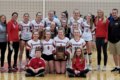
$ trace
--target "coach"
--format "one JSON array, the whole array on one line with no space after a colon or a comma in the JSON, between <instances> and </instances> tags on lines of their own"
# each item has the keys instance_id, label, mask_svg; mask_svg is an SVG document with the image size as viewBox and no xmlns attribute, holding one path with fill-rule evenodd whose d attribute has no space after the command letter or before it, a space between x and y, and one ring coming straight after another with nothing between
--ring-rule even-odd
<instances>
[{"instance_id":1,"label":"coach","mask_svg":"<svg viewBox=\"0 0 120 80\"><path fill-rule=\"evenodd\" d=\"M118 9L113 9L112 11L113 19L110 21L108 29L108 35L109 45L110 53L113 54L113 57L115 64L116 67L112 70L110 71L112 72L119 71L120 74L120 18L118 16Z\"/></svg>"}]
</instances>

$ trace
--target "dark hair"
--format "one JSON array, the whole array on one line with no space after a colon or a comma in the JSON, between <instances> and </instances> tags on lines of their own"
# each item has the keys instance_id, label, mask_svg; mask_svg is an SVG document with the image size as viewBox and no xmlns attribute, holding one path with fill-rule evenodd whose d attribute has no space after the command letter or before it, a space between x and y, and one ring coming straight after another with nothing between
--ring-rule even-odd
<instances>
[{"instance_id":1,"label":"dark hair","mask_svg":"<svg viewBox=\"0 0 120 80\"><path fill-rule=\"evenodd\" d=\"M12 15L13 17L14 13L15 15L16 13L18 18L18 13L17 12L13 12Z\"/></svg>"},{"instance_id":2,"label":"dark hair","mask_svg":"<svg viewBox=\"0 0 120 80\"><path fill-rule=\"evenodd\" d=\"M42 14L41 12L37 12L36 14L36 18L39 13Z\"/></svg>"},{"instance_id":3,"label":"dark hair","mask_svg":"<svg viewBox=\"0 0 120 80\"><path fill-rule=\"evenodd\" d=\"M0 21L1 21L1 17L3 17L4 16L6 20L6 16L5 15L1 15L0 17ZM6 24L7 21L5 20L4 24Z\"/></svg>"},{"instance_id":4,"label":"dark hair","mask_svg":"<svg viewBox=\"0 0 120 80\"><path fill-rule=\"evenodd\" d=\"M118 13L118 9L114 8L113 10L117 11Z\"/></svg>"},{"instance_id":5,"label":"dark hair","mask_svg":"<svg viewBox=\"0 0 120 80\"><path fill-rule=\"evenodd\" d=\"M65 14L67 19L68 19L68 14L67 10L64 11L60 14L64 13Z\"/></svg>"},{"instance_id":6,"label":"dark hair","mask_svg":"<svg viewBox=\"0 0 120 80\"><path fill-rule=\"evenodd\" d=\"M42 49L38 48L36 48L35 52L35 54L37 50L38 51L42 52Z\"/></svg>"}]
</instances>

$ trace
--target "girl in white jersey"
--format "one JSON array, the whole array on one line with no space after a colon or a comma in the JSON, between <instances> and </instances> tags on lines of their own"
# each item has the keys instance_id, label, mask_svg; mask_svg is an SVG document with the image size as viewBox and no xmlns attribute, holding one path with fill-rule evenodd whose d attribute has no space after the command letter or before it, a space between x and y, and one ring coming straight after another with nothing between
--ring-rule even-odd
<instances>
[{"instance_id":1,"label":"girl in white jersey","mask_svg":"<svg viewBox=\"0 0 120 80\"><path fill-rule=\"evenodd\" d=\"M25 45L26 45L27 41L31 39L30 30L30 25L29 18L29 14L27 13L25 13L23 17L25 19L18 24L19 28L20 32L21 30L20 42L20 46L19 59L20 67L20 71L24 70L24 66L22 64L22 57ZM29 58L28 54L26 54L27 60L26 58L26 63L28 63L28 56Z\"/></svg>"},{"instance_id":2,"label":"girl in white jersey","mask_svg":"<svg viewBox=\"0 0 120 80\"><path fill-rule=\"evenodd\" d=\"M59 74L62 73L60 74L65 74L66 70L66 65L67 57L69 53L69 39L68 38L64 36L64 31L65 33L64 28L63 29L62 27L58 29L58 36L54 38L53 43L54 48L53 52L55 61L56 72ZM59 47L61 46L65 48L65 52L64 50L65 54L64 59L57 59L56 53L57 51L57 46L58 48L59 46L58 51L62 52L60 51L64 51L62 50L64 49Z\"/></svg>"},{"instance_id":3,"label":"girl in white jersey","mask_svg":"<svg viewBox=\"0 0 120 80\"><path fill-rule=\"evenodd\" d=\"M90 71L91 69L92 71L92 64L91 66L92 60L92 50L91 52L92 46L92 42L95 41L93 38L94 35L95 37L95 29L92 19L92 15L90 14L87 15L87 20L86 21L82 23L83 33L82 37L84 37L82 38L86 41L86 45L87 49L85 53L84 54L85 60L86 58L86 63L87 63L87 53L88 51L89 59L89 66L87 66L87 64L86 65L86 69L88 67ZM92 40L93 40L94 41L92 41Z\"/></svg>"},{"instance_id":4,"label":"girl in white jersey","mask_svg":"<svg viewBox=\"0 0 120 80\"><path fill-rule=\"evenodd\" d=\"M39 11L36 15L36 19L32 21L31 22L31 28L32 26L31 30L33 31L37 31L39 26L41 23L44 24L44 21L42 19L42 13L40 12Z\"/></svg>"},{"instance_id":5,"label":"girl in white jersey","mask_svg":"<svg viewBox=\"0 0 120 80\"><path fill-rule=\"evenodd\" d=\"M82 34L81 29L78 28L78 22L74 21L72 24L72 26L70 28L71 36L70 37L71 39L74 38L74 34L73 33L74 29L78 29L80 31L80 35L78 36L82 37Z\"/></svg>"},{"instance_id":6,"label":"girl in white jersey","mask_svg":"<svg viewBox=\"0 0 120 80\"><path fill-rule=\"evenodd\" d=\"M48 17L44 19L44 23L45 27L50 27L51 22L55 21L53 22L55 22L57 27L60 26L60 21L56 18L54 18L54 10L53 12L52 10L48 12Z\"/></svg>"},{"instance_id":7,"label":"girl in white jersey","mask_svg":"<svg viewBox=\"0 0 120 80\"><path fill-rule=\"evenodd\" d=\"M44 29L52 31L51 32L51 37L53 40L55 36L56 38L58 31L57 32L58 28L56 27L56 23L55 22L51 22L50 27L47 27Z\"/></svg>"},{"instance_id":8,"label":"girl in white jersey","mask_svg":"<svg viewBox=\"0 0 120 80\"><path fill-rule=\"evenodd\" d=\"M28 55L29 53L29 60L34 57L35 57L35 52L36 48L41 48L40 40L38 39L39 35L39 32L38 31L34 31L33 34L33 39L32 39L27 42L27 46L26 47L29 52Z\"/></svg>"},{"instance_id":9,"label":"girl in white jersey","mask_svg":"<svg viewBox=\"0 0 120 80\"><path fill-rule=\"evenodd\" d=\"M72 60L74 53L76 47L79 47L85 50L86 48L86 42L84 41L85 40L80 37L80 35L79 37L80 33L79 29L74 29L74 39L73 37L70 41L70 48L72 52L71 57Z\"/></svg>"},{"instance_id":10,"label":"girl in white jersey","mask_svg":"<svg viewBox=\"0 0 120 80\"><path fill-rule=\"evenodd\" d=\"M81 29L81 23L83 22L83 18L81 18L79 17L80 13L81 12L77 9L76 8L73 12L74 17L71 17L68 24L70 26L72 26L72 23L75 21L79 22L78 23L78 29Z\"/></svg>"},{"instance_id":11,"label":"girl in white jersey","mask_svg":"<svg viewBox=\"0 0 120 80\"><path fill-rule=\"evenodd\" d=\"M48 66L49 68L49 72L52 73L54 72L54 60L52 50L53 52L53 39L49 39L51 38L51 31L50 30L46 30L45 32L45 36L43 37L41 41L43 51L42 54L43 52L42 57L45 61L45 66L46 64L45 68L46 74L48 70Z\"/></svg>"}]
</instances>

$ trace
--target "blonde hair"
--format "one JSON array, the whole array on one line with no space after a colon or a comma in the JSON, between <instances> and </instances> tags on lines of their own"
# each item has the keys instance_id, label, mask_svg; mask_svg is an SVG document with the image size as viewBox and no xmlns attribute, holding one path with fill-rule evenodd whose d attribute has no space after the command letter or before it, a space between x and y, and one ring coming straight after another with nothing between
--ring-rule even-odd
<instances>
[{"instance_id":1,"label":"blonde hair","mask_svg":"<svg viewBox=\"0 0 120 80\"><path fill-rule=\"evenodd\" d=\"M75 21L71 24L76 23L78 27L78 25L79 25L77 21Z\"/></svg>"},{"instance_id":2,"label":"blonde hair","mask_svg":"<svg viewBox=\"0 0 120 80\"><path fill-rule=\"evenodd\" d=\"M49 30L45 30L47 31L44 31L41 41L45 40L46 36L45 36L47 32L50 32L51 35L51 31Z\"/></svg>"},{"instance_id":3,"label":"blonde hair","mask_svg":"<svg viewBox=\"0 0 120 80\"><path fill-rule=\"evenodd\" d=\"M80 33L79 29L74 29L73 32L74 34L75 30L78 30L79 31L79 35Z\"/></svg>"},{"instance_id":4,"label":"blonde hair","mask_svg":"<svg viewBox=\"0 0 120 80\"><path fill-rule=\"evenodd\" d=\"M102 17L103 19L103 23L106 23L106 18L103 10L99 9L97 12L97 19L96 24L97 24L99 19L98 15L98 11L102 11L103 15Z\"/></svg>"},{"instance_id":5,"label":"blonde hair","mask_svg":"<svg viewBox=\"0 0 120 80\"><path fill-rule=\"evenodd\" d=\"M73 63L75 64L77 54L76 56L76 53L79 48L81 51L81 56L80 54L81 62L80 62L82 65L84 57L83 54L82 48L78 47L76 47L75 50L73 58Z\"/></svg>"},{"instance_id":6,"label":"blonde hair","mask_svg":"<svg viewBox=\"0 0 120 80\"><path fill-rule=\"evenodd\" d=\"M65 33L65 29L63 27L59 27L58 31L60 30L64 31L62 32Z\"/></svg>"},{"instance_id":7,"label":"blonde hair","mask_svg":"<svg viewBox=\"0 0 120 80\"><path fill-rule=\"evenodd\" d=\"M77 9L76 9L72 12L75 13L73 12L78 11L80 15L80 11Z\"/></svg>"}]
</instances>

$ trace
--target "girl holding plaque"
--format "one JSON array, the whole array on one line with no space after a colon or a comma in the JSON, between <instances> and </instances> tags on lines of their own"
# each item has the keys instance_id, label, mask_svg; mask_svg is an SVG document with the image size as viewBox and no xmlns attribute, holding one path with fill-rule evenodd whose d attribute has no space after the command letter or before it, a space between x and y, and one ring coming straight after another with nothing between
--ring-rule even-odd
<instances>
[{"instance_id":1,"label":"girl holding plaque","mask_svg":"<svg viewBox=\"0 0 120 80\"><path fill-rule=\"evenodd\" d=\"M64 32L65 32L64 28L60 27L58 30L58 36L54 38L53 42L54 50L53 51L55 63L56 71L58 74L65 74L66 70L66 65L67 57L69 53L69 39L68 38L64 36Z\"/></svg>"}]
</instances>

